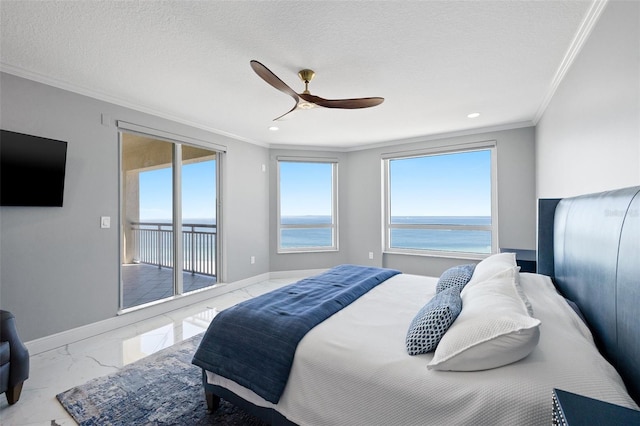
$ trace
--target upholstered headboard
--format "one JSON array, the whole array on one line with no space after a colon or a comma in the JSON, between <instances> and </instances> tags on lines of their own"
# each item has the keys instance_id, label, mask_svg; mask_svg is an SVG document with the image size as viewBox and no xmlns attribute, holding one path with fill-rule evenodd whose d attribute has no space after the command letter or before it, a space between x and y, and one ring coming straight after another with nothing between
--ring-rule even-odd
<instances>
[{"instance_id":1,"label":"upholstered headboard","mask_svg":"<svg viewBox=\"0 0 640 426\"><path fill-rule=\"evenodd\" d=\"M631 396L640 404L640 186L569 198L539 200L538 261L538 273L551 276L559 291L578 305L586 320L602 353L616 368L623 378Z\"/></svg>"}]
</instances>

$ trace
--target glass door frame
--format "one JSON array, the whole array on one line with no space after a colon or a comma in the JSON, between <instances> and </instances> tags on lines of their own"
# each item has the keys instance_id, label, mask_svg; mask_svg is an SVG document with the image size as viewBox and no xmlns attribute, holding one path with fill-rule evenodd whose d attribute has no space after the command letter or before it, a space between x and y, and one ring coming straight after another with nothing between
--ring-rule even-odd
<instances>
[{"instance_id":1,"label":"glass door frame","mask_svg":"<svg viewBox=\"0 0 640 426\"><path fill-rule=\"evenodd\" d=\"M187 145L205 149L215 152L216 156L216 201L215 205L216 213L216 242L215 269L216 283L222 282L225 271L223 260L222 248L224 245L222 219L222 182L223 159L226 152L226 146L131 123L119 120L115 122L118 132L118 157L119 225L118 263L119 289L119 313L137 309L139 306L124 307L124 301L122 271L123 241L122 228L124 219L122 215L123 197L123 166L122 162L123 148L123 133L133 134L161 141L172 143L173 158L172 169L172 196L173 254L173 278L174 296L181 296L184 290L183 281L183 267L182 263L183 253L182 232L175 232L182 229L182 146Z\"/></svg>"}]
</instances>

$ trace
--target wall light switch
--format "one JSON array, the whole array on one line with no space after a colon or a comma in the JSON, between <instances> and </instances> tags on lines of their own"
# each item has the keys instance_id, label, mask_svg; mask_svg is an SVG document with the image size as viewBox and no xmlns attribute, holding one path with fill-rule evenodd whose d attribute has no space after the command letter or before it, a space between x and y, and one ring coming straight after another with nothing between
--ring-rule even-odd
<instances>
[{"instance_id":1,"label":"wall light switch","mask_svg":"<svg viewBox=\"0 0 640 426\"><path fill-rule=\"evenodd\" d=\"M102 216L100 219L100 227L103 228L110 228L110 217L108 216Z\"/></svg>"},{"instance_id":2,"label":"wall light switch","mask_svg":"<svg viewBox=\"0 0 640 426\"><path fill-rule=\"evenodd\" d=\"M255 264L255 256L251 256L250 258L250 262L251 264Z\"/></svg>"},{"instance_id":3,"label":"wall light switch","mask_svg":"<svg viewBox=\"0 0 640 426\"><path fill-rule=\"evenodd\" d=\"M111 125L111 116L107 114L101 114L101 124L106 127L110 127Z\"/></svg>"}]
</instances>

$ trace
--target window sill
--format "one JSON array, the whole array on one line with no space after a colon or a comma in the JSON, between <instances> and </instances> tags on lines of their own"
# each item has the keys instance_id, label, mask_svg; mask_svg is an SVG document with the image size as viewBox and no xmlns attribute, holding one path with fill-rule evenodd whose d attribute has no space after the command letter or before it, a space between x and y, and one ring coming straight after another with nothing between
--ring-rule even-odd
<instances>
[{"instance_id":1,"label":"window sill","mask_svg":"<svg viewBox=\"0 0 640 426\"><path fill-rule=\"evenodd\" d=\"M468 260L481 260L491 255L491 253L477 253L455 252L417 250L395 250L391 249L383 251L383 255L419 256L422 257L455 259Z\"/></svg>"},{"instance_id":2,"label":"window sill","mask_svg":"<svg viewBox=\"0 0 640 426\"><path fill-rule=\"evenodd\" d=\"M278 249L277 254L286 254L307 253L321 253L332 252L336 252L340 251L336 248L300 248L302 249L288 250L279 250Z\"/></svg>"}]
</instances>

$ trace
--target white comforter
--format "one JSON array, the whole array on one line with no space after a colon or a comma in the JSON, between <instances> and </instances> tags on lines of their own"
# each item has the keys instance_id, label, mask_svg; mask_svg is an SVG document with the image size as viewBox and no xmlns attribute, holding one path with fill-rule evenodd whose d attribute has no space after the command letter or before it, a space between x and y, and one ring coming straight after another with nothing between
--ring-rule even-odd
<instances>
[{"instance_id":1,"label":"white comforter","mask_svg":"<svg viewBox=\"0 0 640 426\"><path fill-rule=\"evenodd\" d=\"M250 391L222 377L208 373L208 382L227 388L256 405L274 408L290 420L300 425L403 425L550 425L552 415L552 389L557 388L633 408L637 408L616 371L598 352L588 329L555 289L547 276L522 273L521 284L531 302L535 317L541 321L539 344L528 357L516 363L491 370L472 372L448 372L426 370L433 353L409 357L405 344L405 336L410 322L419 309L434 296L437 278L403 274L391 278L310 331L299 344L285 392L277 405L271 404Z\"/></svg>"}]
</instances>

